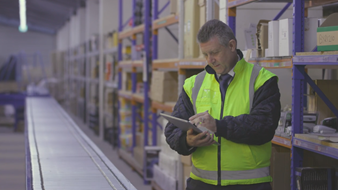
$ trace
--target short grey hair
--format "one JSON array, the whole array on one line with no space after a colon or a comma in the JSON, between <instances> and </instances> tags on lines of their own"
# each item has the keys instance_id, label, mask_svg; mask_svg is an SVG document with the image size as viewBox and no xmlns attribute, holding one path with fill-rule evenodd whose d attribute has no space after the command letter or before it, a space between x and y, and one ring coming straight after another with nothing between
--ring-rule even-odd
<instances>
[{"instance_id":1,"label":"short grey hair","mask_svg":"<svg viewBox=\"0 0 338 190\"><path fill-rule=\"evenodd\" d=\"M229 41L233 39L237 42L237 41L234 34L232 30L228 25L221 21L216 19L214 19L206 22L200 29L197 35L197 39L198 43L204 43L208 42L211 38L215 36L218 37L220 44L226 47L228 46Z\"/></svg>"}]
</instances>

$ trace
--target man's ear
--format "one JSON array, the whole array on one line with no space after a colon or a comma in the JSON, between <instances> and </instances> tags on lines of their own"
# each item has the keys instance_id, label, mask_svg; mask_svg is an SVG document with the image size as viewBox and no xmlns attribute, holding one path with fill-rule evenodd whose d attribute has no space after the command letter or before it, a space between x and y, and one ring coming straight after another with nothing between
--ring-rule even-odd
<instances>
[{"instance_id":1,"label":"man's ear","mask_svg":"<svg viewBox=\"0 0 338 190\"><path fill-rule=\"evenodd\" d=\"M229 42L229 48L230 48L232 52L236 52L237 51L236 48L237 46L237 42L233 39L232 38Z\"/></svg>"}]
</instances>

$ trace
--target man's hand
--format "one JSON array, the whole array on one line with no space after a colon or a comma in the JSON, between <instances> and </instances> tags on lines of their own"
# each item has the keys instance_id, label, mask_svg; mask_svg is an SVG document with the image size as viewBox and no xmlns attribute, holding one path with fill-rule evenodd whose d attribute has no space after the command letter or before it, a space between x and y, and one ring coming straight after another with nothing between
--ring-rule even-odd
<instances>
[{"instance_id":1,"label":"man's hand","mask_svg":"<svg viewBox=\"0 0 338 190\"><path fill-rule=\"evenodd\" d=\"M216 133L217 130L216 123L215 119L207 112L209 111L205 111L205 112L200 113L193 116L189 118L189 121L194 124L198 127L199 125L204 127L215 133Z\"/></svg>"},{"instance_id":2,"label":"man's hand","mask_svg":"<svg viewBox=\"0 0 338 190\"><path fill-rule=\"evenodd\" d=\"M203 132L196 135L193 130L194 129L191 129L187 131L187 135L186 139L188 146L193 147L200 147L212 145L215 141L214 140L214 134L212 135L209 134L209 132Z\"/></svg>"}]
</instances>

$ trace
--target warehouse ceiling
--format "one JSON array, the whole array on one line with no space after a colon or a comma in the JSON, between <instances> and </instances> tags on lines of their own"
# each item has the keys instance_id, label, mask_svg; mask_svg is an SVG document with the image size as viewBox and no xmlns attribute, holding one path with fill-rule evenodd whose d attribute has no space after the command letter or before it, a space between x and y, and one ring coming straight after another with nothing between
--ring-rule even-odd
<instances>
[{"instance_id":1,"label":"warehouse ceiling","mask_svg":"<svg viewBox=\"0 0 338 190\"><path fill-rule=\"evenodd\" d=\"M85 7L85 0L26 0L26 16L27 20L28 30L50 34L55 34L65 23L76 11L80 7ZM0 0L0 25L7 25L19 28L20 19L19 14L19 0Z\"/></svg>"}]
</instances>

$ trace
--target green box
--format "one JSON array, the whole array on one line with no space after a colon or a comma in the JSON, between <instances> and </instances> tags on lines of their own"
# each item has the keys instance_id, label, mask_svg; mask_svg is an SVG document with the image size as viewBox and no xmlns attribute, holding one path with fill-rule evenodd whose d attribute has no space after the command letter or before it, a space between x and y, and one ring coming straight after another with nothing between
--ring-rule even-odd
<instances>
[{"instance_id":1,"label":"green box","mask_svg":"<svg viewBox=\"0 0 338 190\"><path fill-rule=\"evenodd\" d=\"M330 26L326 27L318 27L317 30L317 51L338 51L338 26Z\"/></svg>"}]
</instances>

